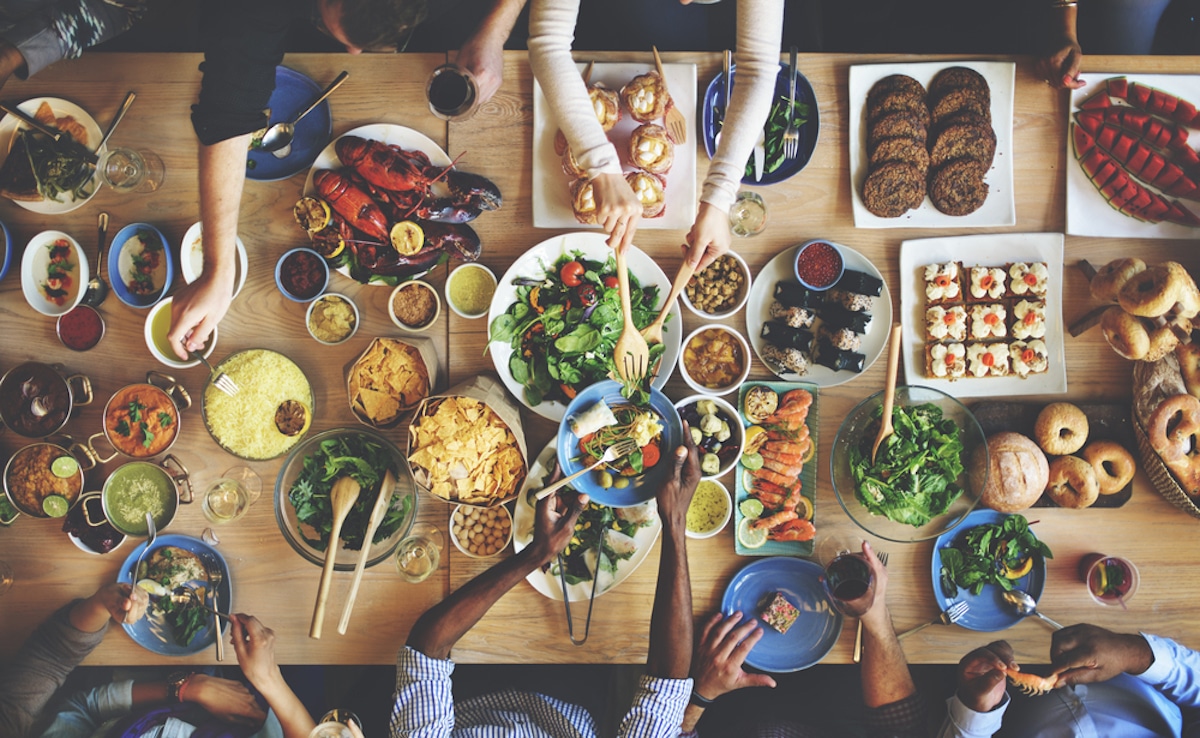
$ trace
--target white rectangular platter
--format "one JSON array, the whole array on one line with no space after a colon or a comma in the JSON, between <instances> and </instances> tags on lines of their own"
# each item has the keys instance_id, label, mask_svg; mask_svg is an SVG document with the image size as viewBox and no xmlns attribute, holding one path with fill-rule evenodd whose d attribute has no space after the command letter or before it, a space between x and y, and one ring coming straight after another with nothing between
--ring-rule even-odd
<instances>
[{"instance_id":1,"label":"white rectangular platter","mask_svg":"<svg viewBox=\"0 0 1200 738\"><path fill-rule=\"evenodd\" d=\"M697 207L696 182L696 106L696 65L683 63L665 63L663 67L667 85L675 104L686 120L689 140L675 149L675 161L666 178L666 208L662 217L640 220L639 229L690 229L694 221ZM558 126L539 83L534 79L533 157L533 218L535 228L589 228L576 220L571 204L569 188L572 180L562 170L560 157L555 154L553 142ZM653 63L610 63L596 62L590 79L618 91L631 79L654 69ZM634 171L628 160L627 144L631 132L639 125L622 105L622 119L607 135L615 144L625 172ZM582 75L587 64L576 64Z\"/></svg>"},{"instance_id":2,"label":"white rectangular platter","mask_svg":"<svg viewBox=\"0 0 1200 738\"><path fill-rule=\"evenodd\" d=\"M1059 234L1012 233L909 240L901 243L899 274L901 300L902 350L906 384L932 387L957 397L977 397L1060 394L1067 391L1062 313L1063 297L1063 236ZM1015 375L1003 377L965 378L953 380L925 376L925 299L923 268L928 264L958 260L966 267L978 265L1000 266L1014 262L1044 262L1048 265L1049 281L1046 298L1046 341L1049 357L1048 371L1022 379Z\"/></svg>"},{"instance_id":3,"label":"white rectangular platter","mask_svg":"<svg viewBox=\"0 0 1200 738\"><path fill-rule=\"evenodd\" d=\"M848 103L850 116L849 127L850 185L855 226L861 228L954 228L1008 226L1016 224L1013 170L1013 100L1015 81L1015 64L1010 62L964 61L862 65L850 66ZM906 74L928 88L937 72L952 66L961 66L975 70L985 77L990 88L992 125L996 135L997 143L992 167L984 178L990 188L988 198L979 209L965 216L952 216L939 212L927 197L920 207L896 218L881 218L867 210L861 198L860 187L866 176L867 162L865 115L867 94L877 81L892 74Z\"/></svg>"},{"instance_id":4,"label":"white rectangular platter","mask_svg":"<svg viewBox=\"0 0 1200 738\"><path fill-rule=\"evenodd\" d=\"M1193 239L1200 235L1200 229L1168 222L1152 223L1125 215L1112 207L1089 179L1075 156L1071 132L1071 126L1081 103L1105 87L1108 78L1124 76L1130 81L1160 89L1196 104L1200 102L1200 75L1163 75L1107 73L1080 73L1089 84L1072 92L1067 126L1066 147L1066 195L1067 199L1066 230L1068 235L1111 237L1132 237L1166 239ZM1171 196L1152 187L1147 189L1162 194L1170 201L1175 201L1195 214L1200 215L1200 203ZM1200 137L1198 129L1188 129L1193 141Z\"/></svg>"}]
</instances>

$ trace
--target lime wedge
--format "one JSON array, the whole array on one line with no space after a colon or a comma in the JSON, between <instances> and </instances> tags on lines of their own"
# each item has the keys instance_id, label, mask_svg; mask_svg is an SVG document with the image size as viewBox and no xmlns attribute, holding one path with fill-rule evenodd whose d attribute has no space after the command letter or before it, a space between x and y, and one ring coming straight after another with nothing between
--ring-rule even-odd
<instances>
[{"instance_id":1,"label":"lime wedge","mask_svg":"<svg viewBox=\"0 0 1200 738\"><path fill-rule=\"evenodd\" d=\"M744 453L741 458L740 461L744 468L748 470L756 470L762 468L763 464L763 457L757 453Z\"/></svg>"},{"instance_id":2,"label":"lime wedge","mask_svg":"<svg viewBox=\"0 0 1200 738\"><path fill-rule=\"evenodd\" d=\"M759 500L751 498L745 500L739 505L739 509L744 518L758 519L764 510L764 506Z\"/></svg>"},{"instance_id":3,"label":"lime wedge","mask_svg":"<svg viewBox=\"0 0 1200 738\"><path fill-rule=\"evenodd\" d=\"M68 478L73 476L79 471L79 464L72 456L62 456L53 460L50 467L51 471L56 477L63 478Z\"/></svg>"},{"instance_id":4,"label":"lime wedge","mask_svg":"<svg viewBox=\"0 0 1200 738\"><path fill-rule=\"evenodd\" d=\"M55 518L65 516L69 508L69 504L66 498L60 495L52 494L44 498L42 504L43 511L49 516Z\"/></svg>"},{"instance_id":5,"label":"lime wedge","mask_svg":"<svg viewBox=\"0 0 1200 738\"><path fill-rule=\"evenodd\" d=\"M737 532L738 541L747 549L754 549L762 547L767 541L769 532L767 529L755 529L750 527L750 523L754 521L750 518L744 518L739 525Z\"/></svg>"}]
</instances>

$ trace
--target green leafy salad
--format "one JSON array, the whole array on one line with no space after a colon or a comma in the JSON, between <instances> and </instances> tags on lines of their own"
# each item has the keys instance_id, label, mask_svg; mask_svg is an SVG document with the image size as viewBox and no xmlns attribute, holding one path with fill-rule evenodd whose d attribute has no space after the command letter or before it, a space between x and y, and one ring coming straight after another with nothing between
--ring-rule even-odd
<instances>
[{"instance_id":1,"label":"green leafy salad","mask_svg":"<svg viewBox=\"0 0 1200 738\"><path fill-rule=\"evenodd\" d=\"M863 435L860 444L849 448L849 463L856 487L857 498L872 514L883 515L893 521L919 527L945 512L963 491L956 481L964 470L962 458L964 450L958 425L952 420L943 417L942 410L934 403L909 407L894 406L892 418L894 432L880 446L874 463L871 462L871 451L878 425L871 425ZM881 417L883 408L878 408L875 416Z\"/></svg>"},{"instance_id":2,"label":"green leafy salad","mask_svg":"<svg viewBox=\"0 0 1200 738\"><path fill-rule=\"evenodd\" d=\"M324 552L333 523L330 495L335 481L341 476L349 476L359 483L362 491L346 519L341 532L341 540L347 550L361 550L369 518L379 494L382 480L392 463L391 453L377 442L358 434L350 434L339 438L331 438L320 442L318 450L304 458L302 470L288 492L288 498L295 510L300 524L297 528L298 533L313 548ZM398 493L393 496L386 515L376 531L371 543L383 541L397 531L410 515L412 504L411 495ZM315 531L315 537L310 537L305 531L305 525Z\"/></svg>"},{"instance_id":3,"label":"green leafy salad","mask_svg":"<svg viewBox=\"0 0 1200 738\"><path fill-rule=\"evenodd\" d=\"M1040 554L1043 558L1054 558L1051 550L1033 534L1025 517L1021 515L1010 515L1000 523L979 525L958 536L952 547L941 549L941 585L946 597L955 597L960 587L978 596L985 585L994 584L1007 591L1014 589L1014 582L1030 572L1033 565L1033 557Z\"/></svg>"},{"instance_id":4,"label":"green leafy salad","mask_svg":"<svg viewBox=\"0 0 1200 738\"><path fill-rule=\"evenodd\" d=\"M602 262L585 259L580 252L561 256L551 267L543 266L543 276L514 279L517 299L505 313L496 317L489 328L489 341L509 342L513 352L509 360L509 369L515 381L523 386L525 400L532 407L546 401L570 402L581 389L609 377L614 368L613 359L614 348L623 328L623 322L613 256ZM657 317L659 299L658 286L642 287L630 272L632 319L639 331L651 324ZM649 373L644 381L624 387L621 393L635 405L645 405L649 400ZM662 358L665 345L650 345L650 368Z\"/></svg>"},{"instance_id":5,"label":"green leafy salad","mask_svg":"<svg viewBox=\"0 0 1200 738\"><path fill-rule=\"evenodd\" d=\"M764 127L764 175L772 173L779 169L786 160L783 143L784 134L789 124L788 96L782 95L774 102ZM796 101L791 108L791 117L797 126L802 126L808 122L809 108L807 103ZM745 166L744 176L752 179L755 175L753 153ZM718 119L718 131L724 119Z\"/></svg>"},{"instance_id":6,"label":"green leafy salad","mask_svg":"<svg viewBox=\"0 0 1200 738\"><path fill-rule=\"evenodd\" d=\"M601 531L604 531L603 549L600 556L598 569L615 575L620 562L632 558L637 549L634 540L637 531L653 523L653 516L624 518L626 508L621 508L622 514L617 514L617 509L589 502L578 519L575 532L561 559L551 563L549 571L554 577L559 575L559 561L563 562L565 582L572 584L592 581L597 565L594 553L600 543Z\"/></svg>"}]
</instances>

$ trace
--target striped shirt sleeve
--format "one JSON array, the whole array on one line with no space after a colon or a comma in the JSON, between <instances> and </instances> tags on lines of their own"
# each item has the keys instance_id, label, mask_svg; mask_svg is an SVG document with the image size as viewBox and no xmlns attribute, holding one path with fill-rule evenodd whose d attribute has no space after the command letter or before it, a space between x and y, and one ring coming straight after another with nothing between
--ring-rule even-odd
<instances>
[{"instance_id":1,"label":"striped shirt sleeve","mask_svg":"<svg viewBox=\"0 0 1200 738\"><path fill-rule=\"evenodd\" d=\"M430 658L406 645L398 652L395 702L390 722L390 737L395 738L429 738L450 736L455 723L451 678L454 667L453 661Z\"/></svg>"},{"instance_id":2,"label":"striped shirt sleeve","mask_svg":"<svg viewBox=\"0 0 1200 738\"><path fill-rule=\"evenodd\" d=\"M622 738L675 738L679 736L684 714L693 688L693 679L666 679L642 675L631 707L622 722L619 734Z\"/></svg>"}]
</instances>

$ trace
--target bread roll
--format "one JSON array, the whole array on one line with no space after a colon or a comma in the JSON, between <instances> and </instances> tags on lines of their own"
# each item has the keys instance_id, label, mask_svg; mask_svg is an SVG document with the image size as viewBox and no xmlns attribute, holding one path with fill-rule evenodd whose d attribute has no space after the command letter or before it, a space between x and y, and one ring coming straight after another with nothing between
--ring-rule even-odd
<instances>
[{"instance_id":1,"label":"bread roll","mask_svg":"<svg viewBox=\"0 0 1200 738\"><path fill-rule=\"evenodd\" d=\"M1045 490L1049 480L1049 464L1043 451L1028 437L1012 432L1000 432L989 437L987 441L988 470L986 484L981 493L981 502L988 507L1001 512L1010 513L1021 511L1033 505ZM983 447L979 447L972 456L972 465L976 474L984 461Z\"/></svg>"}]
</instances>

